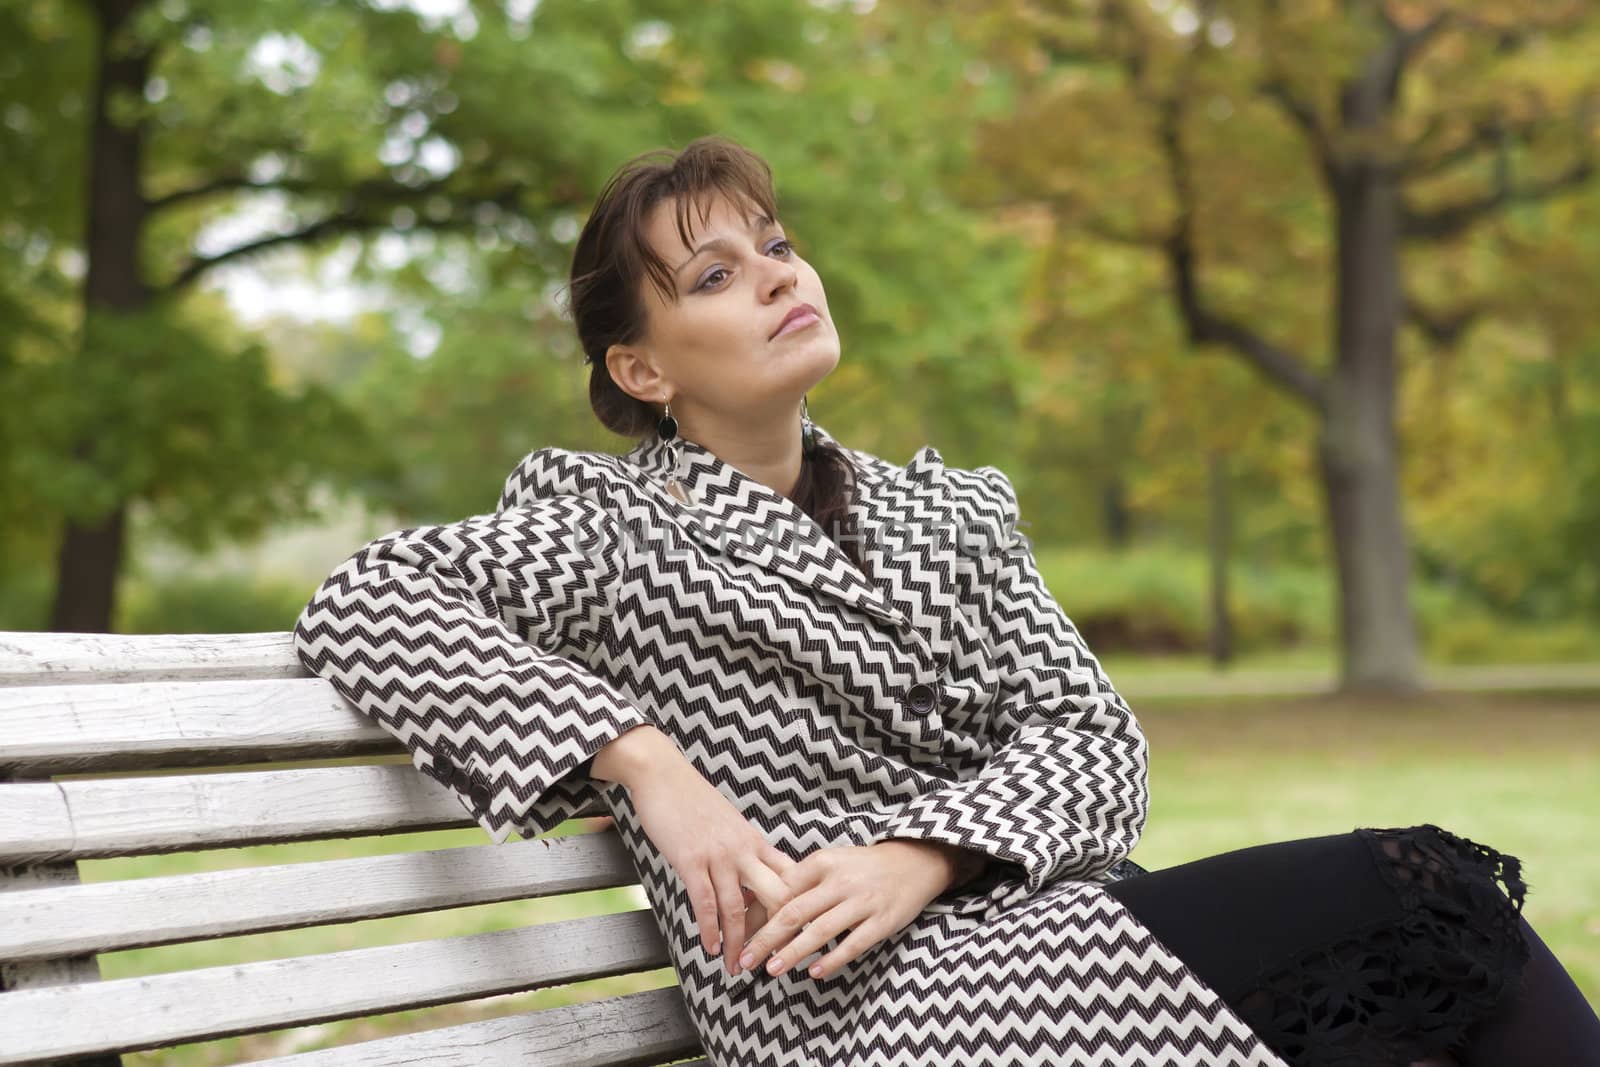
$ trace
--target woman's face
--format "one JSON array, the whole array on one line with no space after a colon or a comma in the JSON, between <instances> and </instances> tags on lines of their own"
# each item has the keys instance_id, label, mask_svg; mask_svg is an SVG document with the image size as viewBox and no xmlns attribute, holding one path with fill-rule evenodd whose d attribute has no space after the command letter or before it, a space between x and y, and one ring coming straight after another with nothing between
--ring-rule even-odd
<instances>
[{"instance_id":1,"label":"woman's face","mask_svg":"<svg viewBox=\"0 0 1600 1067\"><path fill-rule=\"evenodd\" d=\"M788 245L780 222L760 219L753 205L747 214L720 194L713 202L703 227L695 210L689 216L691 246L684 246L677 233L675 201L658 202L647 222L646 238L671 270L675 302L664 301L652 283L643 283L648 322L642 339L631 346L615 346L608 360L613 378L633 395L658 406L665 395L687 430L709 424L752 431L786 424L796 417L802 395L834 369L841 348L818 273ZM816 309L816 320L774 336L786 314L803 303Z\"/></svg>"}]
</instances>

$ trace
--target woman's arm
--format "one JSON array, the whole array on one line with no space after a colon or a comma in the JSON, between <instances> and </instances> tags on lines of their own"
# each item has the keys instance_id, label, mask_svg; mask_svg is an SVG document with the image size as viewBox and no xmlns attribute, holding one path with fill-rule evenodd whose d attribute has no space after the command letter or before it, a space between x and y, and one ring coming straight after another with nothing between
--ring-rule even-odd
<instances>
[{"instance_id":1,"label":"woman's arm","mask_svg":"<svg viewBox=\"0 0 1600 1067\"><path fill-rule=\"evenodd\" d=\"M557 497L447 524L409 528L378 537L343 561L316 591L293 627L294 648L306 669L328 680L342 697L402 742L420 771L444 784L497 844L515 833L531 838L572 817L596 795L587 773L572 773L634 727L653 724L650 716L575 657L602 638L615 587L625 565L625 540L601 506L579 497ZM607 551L593 552L596 534L612 537Z\"/></svg>"},{"instance_id":2,"label":"woman's arm","mask_svg":"<svg viewBox=\"0 0 1600 1067\"><path fill-rule=\"evenodd\" d=\"M1135 718L1046 586L1026 538L1016 529L1019 517L1015 493L1007 477L993 466L973 470L945 469L954 489L975 502L979 521L999 525L995 552L984 558L988 643L1000 681L979 730L995 751L976 775L932 791L900 807L865 843L890 837L912 837L982 851L993 861L1014 865L1032 890L1063 877L1091 878L1126 856L1138 842L1147 814L1147 742Z\"/></svg>"}]
</instances>

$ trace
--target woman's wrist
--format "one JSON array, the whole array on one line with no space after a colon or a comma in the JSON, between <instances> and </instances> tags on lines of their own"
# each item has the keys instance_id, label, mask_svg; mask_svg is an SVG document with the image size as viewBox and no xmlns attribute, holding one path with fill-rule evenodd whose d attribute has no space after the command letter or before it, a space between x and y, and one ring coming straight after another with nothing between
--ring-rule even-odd
<instances>
[{"instance_id":1,"label":"woman's wrist","mask_svg":"<svg viewBox=\"0 0 1600 1067\"><path fill-rule=\"evenodd\" d=\"M595 752L590 765L591 778L620 783L631 790L641 774L661 765L663 758L682 755L671 738L652 724L643 723L626 730Z\"/></svg>"}]
</instances>

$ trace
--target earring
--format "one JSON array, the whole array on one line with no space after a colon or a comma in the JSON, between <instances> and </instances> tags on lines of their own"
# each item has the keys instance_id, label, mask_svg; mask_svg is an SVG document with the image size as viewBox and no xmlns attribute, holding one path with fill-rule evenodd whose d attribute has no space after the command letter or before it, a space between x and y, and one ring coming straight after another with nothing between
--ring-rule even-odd
<instances>
[{"instance_id":1,"label":"earring","mask_svg":"<svg viewBox=\"0 0 1600 1067\"><path fill-rule=\"evenodd\" d=\"M677 421L670 413L670 402L664 399L665 407L664 412L657 424L657 432L661 440L666 441L673 439L677 432Z\"/></svg>"},{"instance_id":2,"label":"earring","mask_svg":"<svg viewBox=\"0 0 1600 1067\"><path fill-rule=\"evenodd\" d=\"M801 414L802 446L803 454L807 457L813 457L817 450L817 438L814 425L809 416L808 408L805 396L803 394Z\"/></svg>"},{"instance_id":3,"label":"earring","mask_svg":"<svg viewBox=\"0 0 1600 1067\"><path fill-rule=\"evenodd\" d=\"M667 443L671 459L670 465L672 473L668 475L665 483L668 492L685 505L692 506L696 503L693 494L684 482L683 457L681 441L677 434L678 427L677 421L670 413L670 402L663 398L665 406L664 412L657 425L658 439Z\"/></svg>"}]
</instances>

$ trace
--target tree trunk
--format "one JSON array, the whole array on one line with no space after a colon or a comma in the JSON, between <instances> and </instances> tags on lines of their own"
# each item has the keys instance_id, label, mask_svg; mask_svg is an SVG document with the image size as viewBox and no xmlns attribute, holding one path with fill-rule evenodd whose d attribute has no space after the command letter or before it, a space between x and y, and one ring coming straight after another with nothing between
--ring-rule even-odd
<instances>
[{"instance_id":1,"label":"tree trunk","mask_svg":"<svg viewBox=\"0 0 1600 1067\"><path fill-rule=\"evenodd\" d=\"M1417 646L1409 593L1409 543L1403 519L1399 475L1400 458L1394 410L1397 384L1395 348L1401 310L1399 267L1399 192L1380 164L1356 157L1342 163L1334 179L1337 233L1336 360L1329 378L1318 449L1338 583L1339 629L1344 654L1341 689L1404 692L1420 688ZM1347 124L1357 130L1372 127L1387 108L1386 87L1370 79L1351 87L1345 100Z\"/></svg>"},{"instance_id":2,"label":"tree trunk","mask_svg":"<svg viewBox=\"0 0 1600 1067\"><path fill-rule=\"evenodd\" d=\"M1208 463L1211 619L1210 636L1210 651L1213 662L1220 665L1230 663L1235 656L1233 623L1229 602L1229 569L1232 535L1232 517L1225 455L1212 451Z\"/></svg>"},{"instance_id":3,"label":"tree trunk","mask_svg":"<svg viewBox=\"0 0 1600 1067\"><path fill-rule=\"evenodd\" d=\"M1119 551L1128 547L1132 534L1132 517L1127 505L1126 483L1120 474L1114 474L1102 484L1102 510L1106 543L1110 549Z\"/></svg>"},{"instance_id":4,"label":"tree trunk","mask_svg":"<svg viewBox=\"0 0 1600 1067\"><path fill-rule=\"evenodd\" d=\"M114 616L116 583L124 557L127 505L119 504L98 523L65 522L57 560L57 592L49 624L49 630L61 632L110 633L110 623Z\"/></svg>"},{"instance_id":5,"label":"tree trunk","mask_svg":"<svg viewBox=\"0 0 1600 1067\"><path fill-rule=\"evenodd\" d=\"M104 0L92 6L100 20L93 121L87 158L89 199L86 221L87 268L84 291L84 320L103 310L128 312L144 308L149 298L138 259L146 206L140 185L144 131L137 125L117 125L110 113L110 98L121 93L143 98L150 56L144 51L113 50L115 38L144 0ZM127 507L125 500L95 520L68 518L64 523L57 557L55 598L49 625L54 631L109 632L114 616L117 581L124 555ZM81 361L112 358L112 354L95 350L84 340L76 356ZM88 454L85 441L74 449L79 456Z\"/></svg>"}]
</instances>

